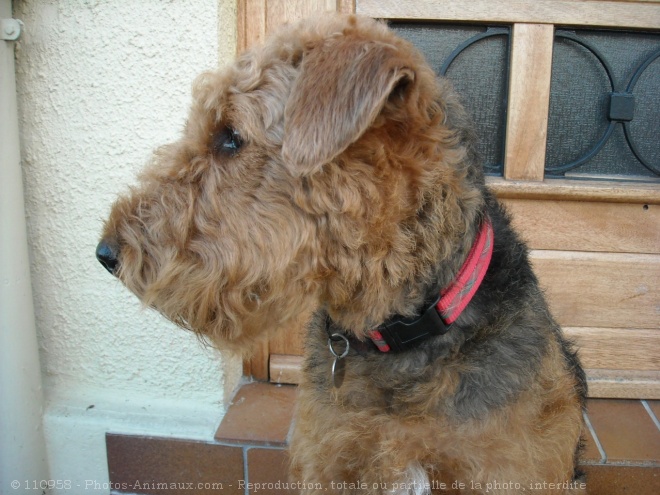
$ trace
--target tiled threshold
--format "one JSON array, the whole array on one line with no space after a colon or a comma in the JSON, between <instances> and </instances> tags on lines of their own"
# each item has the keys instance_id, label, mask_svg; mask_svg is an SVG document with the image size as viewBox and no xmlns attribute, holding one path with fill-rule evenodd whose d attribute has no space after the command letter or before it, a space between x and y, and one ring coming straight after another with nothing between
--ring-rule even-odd
<instances>
[{"instance_id":1,"label":"tiled threshold","mask_svg":"<svg viewBox=\"0 0 660 495\"><path fill-rule=\"evenodd\" d=\"M286 448L293 412L296 390L294 386L253 383L243 386L237 393L215 436L215 442L199 442L191 440L108 434L106 438L110 479L114 494L162 495L235 493L244 495L269 494L287 495L299 492L287 485L287 459ZM657 495L660 491L660 426L657 419L660 415L660 401L592 399L589 403L587 419L590 427L582 462L588 477L588 494L593 495Z\"/></svg>"}]
</instances>

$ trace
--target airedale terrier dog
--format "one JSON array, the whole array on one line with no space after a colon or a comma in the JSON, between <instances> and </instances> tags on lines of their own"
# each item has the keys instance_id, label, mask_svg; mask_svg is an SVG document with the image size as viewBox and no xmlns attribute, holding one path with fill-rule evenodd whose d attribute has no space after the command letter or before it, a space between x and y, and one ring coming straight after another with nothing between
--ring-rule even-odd
<instances>
[{"instance_id":1,"label":"airedale terrier dog","mask_svg":"<svg viewBox=\"0 0 660 495\"><path fill-rule=\"evenodd\" d=\"M181 139L157 150L137 185L115 202L96 252L102 264L151 308L223 348L246 354L261 339L293 327L309 313L304 370L291 445L292 476L304 493L584 493L577 466L587 382L578 360L550 313L529 262L526 247L510 226L509 218L486 186L469 120L450 84L432 71L416 48L392 34L384 23L354 16L330 15L284 28L263 46L244 53L227 69L201 75L194 84L192 109Z\"/></svg>"}]
</instances>

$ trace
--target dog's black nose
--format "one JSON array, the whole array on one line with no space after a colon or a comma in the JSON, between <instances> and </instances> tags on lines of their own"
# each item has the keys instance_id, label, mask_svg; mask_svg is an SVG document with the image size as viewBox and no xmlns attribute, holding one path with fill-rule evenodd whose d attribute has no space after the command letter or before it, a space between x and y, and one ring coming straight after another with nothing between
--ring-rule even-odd
<instances>
[{"instance_id":1,"label":"dog's black nose","mask_svg":"<svg viewBox=\"0 0 660 495\"><path fill-rule=\"evenodd\" d=\"M112 274L115 274L119 264L118 256L119 252L117 243L104 239L99 242L99 243L96 249L96 257L101 264Z\"/></svg>"}]
</instances>

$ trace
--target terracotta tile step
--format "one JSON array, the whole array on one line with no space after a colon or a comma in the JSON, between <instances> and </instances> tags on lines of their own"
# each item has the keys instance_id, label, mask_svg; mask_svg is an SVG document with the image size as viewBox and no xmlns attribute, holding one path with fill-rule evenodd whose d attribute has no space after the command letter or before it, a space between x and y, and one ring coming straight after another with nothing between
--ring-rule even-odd
<instances>
[{"instance_id":1,"label":"terracotta tile step","mask_svg":"<svg viewBox=\"0 0 660 495\"><path fill-rule=\"evenodd\" d=\"M275 446L285 446L292 421L295 400L298 387L290 385L277 385L259 382L243 385L236 393L215 435L216 440L232 444L251 444Z\"/></svg>"},{"instance_id":2,"label":"terracotta tile step","mask_svg":"<svg viewBox=\"0 0 660 495\"><path fill-rule=\"evenodd\" d=\"M236 394L212 442L108 434L106 438L110 479L114 494L132 493L148 495L175 494L217 494L220 487L224 493L285 495L298 492L295 486L287 485L287 459L286 446L292 419L296 387L253 383L244 386ZM589 401L587 418L590 429L583 457L583 465L588 477L588 493L595 495L655 495L660 493L660 427L656 421L660 412L660 401L613 400L595 399ZM195 490L190 492L192 482Z\"/></svg>"}]
</instances>

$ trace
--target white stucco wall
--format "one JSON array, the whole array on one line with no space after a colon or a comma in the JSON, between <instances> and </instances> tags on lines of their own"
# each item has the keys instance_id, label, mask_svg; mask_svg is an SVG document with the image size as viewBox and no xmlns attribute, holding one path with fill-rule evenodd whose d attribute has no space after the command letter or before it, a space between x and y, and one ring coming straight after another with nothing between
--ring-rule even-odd
<instances>
[{"instance_id":1,"label":"white stucco wall","mask_svg":"<svg viewBox=\"0 0 660 495\"><path fill-rule=\"evenodd\" d=\"M116 194L130 184L155 147L176 138L186 117L192 79L200 72L226 63L235 53L235 9L234 0L14 0L14 16L26 24L16 52L22 159L35 309L46 400L45 427L51 478L107 481L104 435L107 430L211 439L224 410L223 400L240 372L239 363L203 347L195 337L176 328L151 311L142 309L137 300L99 265L93 255L103 221Z\"/></svg>"}]
</instances>

